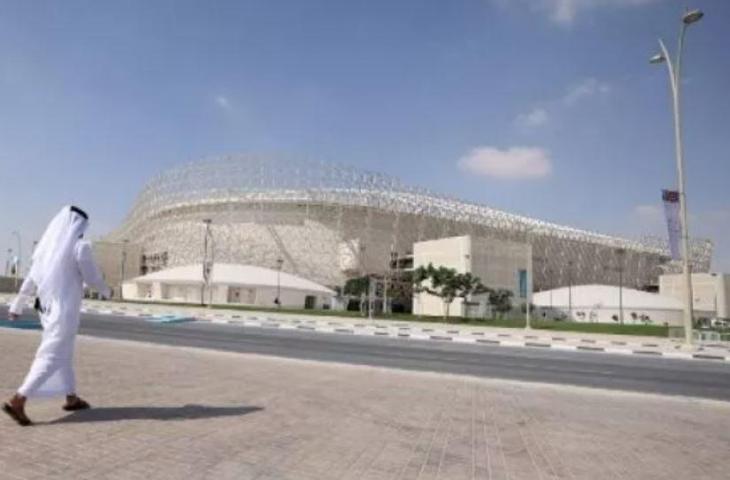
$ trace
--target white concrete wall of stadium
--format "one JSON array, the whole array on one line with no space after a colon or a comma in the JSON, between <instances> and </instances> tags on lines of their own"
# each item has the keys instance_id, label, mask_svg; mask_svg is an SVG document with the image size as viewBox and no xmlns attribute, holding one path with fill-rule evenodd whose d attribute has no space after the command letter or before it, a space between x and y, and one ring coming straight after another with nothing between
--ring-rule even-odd
<instances>
[{"instance_id":1,"label":"white concrete wall of stadium","mask_svg":"<svg viewBox=\"0 0 730 480\"><path fill-rule=\"evenodd\" d=\"M443 266L454 269L460 273L469 272L479 277L485 285L491 288L507 289L513 292L513 305L519 305L525 302L525 298L520 298L519 285L519 270L528 270L528 244L487 238L465 236L448 238L414 243L414 269L431 263L435 266ZM414 294L413 308L414 314L439 316L444 314L444 305L439 297L426 293ZM463 300L457 297L451 305L449 315L465 316L467 312ZM479 303L478 315L486 315L487 295L477 295L470 300ZM532 291L532 274L528 273L528 291Z\"/></svg>"}]
</instances>

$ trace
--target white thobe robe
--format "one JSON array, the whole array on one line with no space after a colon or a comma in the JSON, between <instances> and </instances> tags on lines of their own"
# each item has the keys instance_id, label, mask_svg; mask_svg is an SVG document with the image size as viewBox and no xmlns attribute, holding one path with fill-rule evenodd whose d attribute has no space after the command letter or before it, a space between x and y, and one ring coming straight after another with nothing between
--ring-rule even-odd
<instances>
[{"instance_id":1,"label":"white thobe robe","mask_svg":"<svg viewBox=\"0 0 730 480\"><path fill-rule=\"evenodd\" d=\"M74 394L76 390L73 360L75 338L79 325L84 283L106 297L111 295L93 258L90 242L79 239L74 248L75 267L64 275L66 295L59 299L43 305L45 312L39 315L43 329L42 340L30 369L18 393L27 397L43 397ZM24 282L17 297L11 305L10 311L18 315L22 313L24 304L33 298L37 287L29 275Z\"/></svg>"}]
</instances>

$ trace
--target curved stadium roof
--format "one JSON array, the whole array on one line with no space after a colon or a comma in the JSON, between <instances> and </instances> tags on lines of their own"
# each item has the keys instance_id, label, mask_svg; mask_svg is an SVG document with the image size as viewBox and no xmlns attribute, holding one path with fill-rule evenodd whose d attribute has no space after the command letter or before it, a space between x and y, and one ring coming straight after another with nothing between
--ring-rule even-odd
<instances>
[{"instance_id":1,"label":"curved stadium roof","mask_svg":"<svg viewBox=\"0 0 730 480\"><path fill-rule=\"evenodd\" d=\"M256 155L234 155L205 159L168 170L153 177L140 194L129 216L120 231L132 228L161 214L190 206L260 202L306 202L370 207L390 211L472 223L520 233L550 236L664 255L669 255L663 241L656 239L632 240L556 224L506 212L407 185L395 178L342 165L289 157ZM711 243L704 241L692 247L711 251Z\"/></svg>"},{"instance_id":2,"label":"curved stadium roof","mask_svg":"<svg viewBox=\"0 0 730 480\"><path fill-rule=\"evenodd\" d=\"M333 295L334 291L308 279L285 272L279 272L275 270L258 266L221 263L217 263L212 266L211 279L211 284L216 285L220 284L225 285L287 289L308 292L314 292ZM148 283L159 282L177 284L204 285L202 263L178 266L134 278L129 282Z\"/></svg>"}]
</instances>

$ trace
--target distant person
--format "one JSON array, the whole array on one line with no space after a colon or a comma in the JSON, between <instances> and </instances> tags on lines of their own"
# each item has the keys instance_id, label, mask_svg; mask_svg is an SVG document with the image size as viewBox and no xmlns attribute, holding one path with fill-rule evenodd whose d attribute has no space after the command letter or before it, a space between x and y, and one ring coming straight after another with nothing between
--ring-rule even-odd
<instances>
[{"instance_id":1,"label":"distant person","mask_svg":"<svg viewBox=\"0 0 730 480\"><path fill-rule=\"evenodd\" d=\"M110 291L93 259L91 245L82 238L88 226L88 215L78 207L66 206L51 220L33 254L31 269L9 311L9 320L15 320L23 312L23 308L36 294L35 307L39 312L43 329L42 340L30 369L22 385L14 396L2 406L3 411L23 427L32 423L25 413L26 398L45 397L66 395L66 402L62 409L69 411L88 409L90 405L76 394L75 376L73 365L74 344L80 320L80 313L84 284L96 289L102 296L109 298Z\"/></svg>"}]
</instances>

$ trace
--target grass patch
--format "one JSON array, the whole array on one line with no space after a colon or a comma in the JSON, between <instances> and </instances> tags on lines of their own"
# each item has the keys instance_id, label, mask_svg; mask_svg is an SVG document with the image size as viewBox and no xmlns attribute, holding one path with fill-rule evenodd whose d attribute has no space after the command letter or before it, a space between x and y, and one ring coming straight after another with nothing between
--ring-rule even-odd
<instances>
[{"instance_id":1,"label":"grass patch","mask_svg":"<svg viewBox=\"0 0 730 480\"><path fill-rule=\"evenodd\" d=\"M595 323L562 322L538 320L533 319L531 325L533 329L604 334L627 335L663 337L668 337L669 328L665 326L647 325L627 325ZM411 314L395 313L394 314L373 316L375 320L389 320L415 322L428 324L433 323L444 323L452 325L464 325L507 328L525 328L525 316L497 318L469 318L454 316L445 321L442 316L419 316ZM320 316L359 318L365 320L369 318L356 311L343 311L256 307L241 305L213 305L210 309L217 310L223 309L228 310ZM182 303L152 302L125 300L121 303L145 305L193 307L201 305Z\"/></svg>"},{"instance_id":2,"label":"grass patch","mask_svg":"<svg viewBox=\"0 0 730 480\"><path fill-rule=\"evenodd\" d=\"M404 313L378 314L372 317L376 320L387 320L432 323L467 324L488 326L522 328L526 325L524 317L518 318L509 317L493 319L471 318L452 316L446 322L442 316L421 316ZM357 311L351 311L303 309L266 307L227 304L221 305L215 304L209 307L213 310L227 310L306 315L315 316L326 316L368 319L367 313L364 315ZM171 302L162 302L130 300L114 301L127 304L177 307L203 307L198 304Z\"/></svg>"},{"instance_id":3,"label":"grass patch","mask_svg":"<svg viewBox=\"0 0 730 480\"><path fill-rule=\"evenodd\" d=\"M627 325L600 323L555 322L549 321L533 321L531 324L533 328L537 329L591 333L604 334L668 337L669 328L665 326L647 325Z\"/></svg>"}]
</instances>

